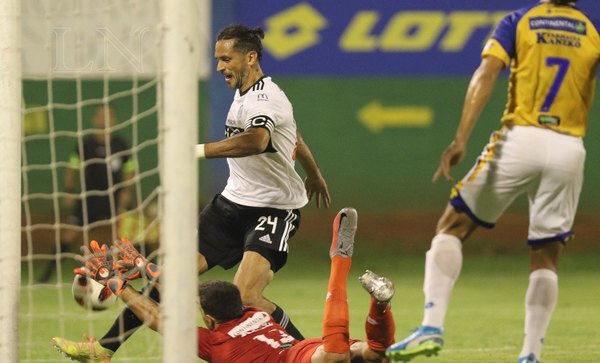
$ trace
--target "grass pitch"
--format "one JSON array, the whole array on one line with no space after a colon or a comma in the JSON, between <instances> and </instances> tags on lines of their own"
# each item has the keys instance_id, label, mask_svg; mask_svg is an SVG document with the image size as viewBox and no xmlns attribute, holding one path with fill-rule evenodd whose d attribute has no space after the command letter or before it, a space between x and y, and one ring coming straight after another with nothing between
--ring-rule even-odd
<instances>
[{"instance_id":1,"label":"grass pitch","mask_svg":"<svg viewBox=\"0 0 600 363\"><path fill-rule=\"evenodd\" d=\"M445 347L437 358L416 358L414 362L448 363L515 362L522 343L524 308L524 296L528 280L528 260L525 247L522 254L496 256L466 255L461 276L455 288L446 321ZM575 254L570 255L567 250L562 259L559 274L560 291L558 304L547 335L542 357L543 363L557 363L570 362L585 363L600 362L598 326L600 326L600 293L597 270L600 253ZM74 303L70 293L70 266L65 266L61 284L23 286L21 301L21 362L68 362L50 344L51 337L58 335L79 340L84 332L98 337L103 334L123 306L122 302L105 312L88 313ZM422 313L422 287L424 254L402 255L400 248L375 247L359 242L356 247L348 288L351 317L351 337L364 338L364 324L369 302L368 296L361 288L357 279L366 268L393 279L396 285L393 307L396 324L396 340L402 339L420 324ZM287 310L296 326L308 337L321 336L321 323L329 269L328 241L319 246L301 241L294 241L288 265L278 273L265 295ZM161 336L143 327L114 355L113 362L161 362ZM234 271L213 270L205 274L202 279L232 279ZM28 266L23 264L24 282L28 281Z\"/></svg>"}]
</instances>

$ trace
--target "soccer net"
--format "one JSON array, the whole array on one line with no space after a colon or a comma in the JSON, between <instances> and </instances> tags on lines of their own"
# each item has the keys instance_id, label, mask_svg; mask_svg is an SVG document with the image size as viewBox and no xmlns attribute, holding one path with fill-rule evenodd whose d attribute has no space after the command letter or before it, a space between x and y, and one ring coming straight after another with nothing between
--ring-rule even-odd
<instances>
[{"instance_id":1,"label":"soccer net","mask_svg":"<svg viewBox=\"0 0 600 363\"><path fill-rule=\"evenodd\" d=\"M83 334L99 338L104 335L125 305L119 302L102 312L87 310L78 305L72 297L73 268L80 265L75 258L81 246L94 239L107 244L120 237L128 237L141 251L163 264L162 295L163 337L143 327L118 350L115 361L188 361L195 353L195 267L197 196L197 174L193 152L197 133L196 118L198 77L208 74L207 51L210 37L209 0L106 0L99 2L83 0L29 0L21 3L22 98L21 173L21 257L20 308L18 312L2 312L2 318L18 313L18 362L64 361L53 349L50 339L56 336L83 342ZM1 339L1 351L10 350L10 340ZM17 242L2 240L2 246Z\"/></svg>"}]
</instances>

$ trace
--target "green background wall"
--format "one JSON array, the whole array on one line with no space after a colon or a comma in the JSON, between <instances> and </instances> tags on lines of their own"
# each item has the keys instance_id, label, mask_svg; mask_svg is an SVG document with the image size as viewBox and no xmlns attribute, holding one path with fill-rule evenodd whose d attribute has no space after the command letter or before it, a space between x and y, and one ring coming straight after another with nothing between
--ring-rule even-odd
<instances>
[{"instance_id":1,"label":"green background wall","mask_svg":"<svg viewBox=\"0 0 600 363\"><path fill-rule=\"evenodd\" d=\"M461 113L464 95L470 79L464 77L450 78L387 78L284 78L276 79L291 99L299 126L317 158L329 183L334 198L342 204L352 204L363 210L384 211L441 209L445 205L451 184L444 182L432 183L431 178L438 164L440 154L452 139ZM375 100L385 107L402 106L427 106L433 111L433 122L427 127L391 127L382 129L379 133L372 132L359 121L358 115L361 109ZM460 179L472 165L488 139L491 132L500 126L499 120L506 100L506 79L501 79L470 140L467 157L452 173L455 179ZM599 204L600 194L596 186L600 181L596 166L600 160L599 119L598 107L594 107L590 120L590 131L586 139L588 154L586 176L581 201L581 210L600 212ZM516 209L526 208L526 201L520 200L516 205Z\"/></svg>"},{"instance_id":2,"label":"green background wall","mask_svg":"<svg viewBox=\"0 0 600 363\"><path fill-rule=\"evenodd\" d=\"M336 78L276 77L275 81L279 83L293 103L298 125L316 157L329 185L336 206L350 204L363 211L390 212L401 210L441 210L447 199L450 184L445 182L431 183L431 178L439 160L439 155L452 138L460 115L468 78ZM77 103L78 88L82 100L102 98L103 81L88 81L78 84L72 81L55 81L51 84L52 98L48 98L49 86L45 81L26 81L24 85L24 97L28 106L45 105L49 102L70 104ZM424 127L415 127L392 125L375 132L362 123L359 116L362 108L376 101L384 108L413 106L428 108L432 113L431 125ZM506 80L501 79L491 100L473 134L465 160L452 174L459 179L470 167L486 142L489 134L498 127L505 100ZM124 120L132 116L134 108L150 114L139 121L138 142L156 137L156 116L152 109L156 102L156 88L152 86L134 95L125 93L111 102L116 106L119 119ZM600 191L595 187L600 181L596 166L600 158L600 143L597 122L599 115L595 106L590 119L590 131L586 139L588 154L586 175L580 210L594 213L599 211ZM58 185L54 187L51 172L31 171L28 175L28 192L49 192L62 187L62 170L58 171ZM214 191L204 187L213 179L222 181L213 186L218 191L224 181L223 169L200 162L201 200L208 200ZM28 141L26 149L27 164L42 164L51 162L50 143L46 140ZM76 129L77 110L61 110L58 106L53 112L55 131ZM200 104L201 134L212 127L221 128L225 115L219 120L207 120L208 108L206 86L203 82L200 86ZM58 136L55 140L57 161L66 161L75 144L75 138ZM146 170L156 165L156 147L148 147L139 153L140 169ZM25 124L28 134L50 132L36 117L29 115ZM107 86L110 94L130 90L133 84L129 81L110 81ZM85 127L89 127L92 107L82 107L82 119ZM159 181L156 176L144 180L143 189L146 194ZM131 140L133 133L131 126L118 131ZM522 199L515 208L523 210L527 206Z\"/></svg>"}]
</instances>

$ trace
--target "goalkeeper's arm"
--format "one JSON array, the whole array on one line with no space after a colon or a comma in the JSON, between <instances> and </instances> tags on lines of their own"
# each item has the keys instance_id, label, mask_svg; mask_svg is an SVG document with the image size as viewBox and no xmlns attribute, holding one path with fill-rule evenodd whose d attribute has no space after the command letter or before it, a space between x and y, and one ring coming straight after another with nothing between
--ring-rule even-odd
<instances>
[{"instance_id":1,"label":"goalkeeper's arm","mask_svg":"<svg viewBox=\"0 0 600 363\"><path fill-rule=\"evenodd\" d=\"M114 268L119 272L117 276L108 280L107 285L115 295L122 299L137 317L152 329L159 332L161 331L161 326L160 309L157 303L148 297L142 294L128 285L127 281L142 277L146 278L157 289L161 289L157 281L160 274L159 266L149 261L135 249L129 240L123 238L113 242L113 251L118 259L114 264Z\"/></svg>"},{"instance_id":2,"label":"goalkeeper's arm","mask_svg":"<svg viewBox=\"0 0 600 363\"><path fill-rule=\"evenodd\" d=\"M118 295L121 300L131 309L138 319L142 321L152 329L160 333L161 331L161 322L160 309L157 303L148 297L140 293L130 286L126 286Z\"/></svg>"}]
</instances>

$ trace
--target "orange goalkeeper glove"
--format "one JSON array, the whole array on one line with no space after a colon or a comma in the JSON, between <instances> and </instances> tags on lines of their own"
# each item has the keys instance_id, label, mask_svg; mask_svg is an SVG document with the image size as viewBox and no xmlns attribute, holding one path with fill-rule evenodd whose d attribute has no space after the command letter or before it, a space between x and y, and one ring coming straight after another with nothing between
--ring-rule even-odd
<instances>
[{"instance_id":1,"label":"orange goalkeeper glove","mask_svg":"<svg viewBox=\"0 0 600 363\"><path fill-rule=\"evenodd\" d=\"M138 252L130 241L124 237L119 240L115 240L113 243L113 252L119 259L115 263L115 268L119 270L119 274L128 280L134 280L143 277L149 280L157 280L160 275L160 269L157 265L147 260L142 254Z\"/></svg>"},{"instance_id":2,"label":"orange goalkeeper glove","mask_svg":"<svg viewBox=\"0 0 600 363\"><path fill-rule=\"evenodd\" d=\"M82 256L77 256L77 259L83 263L82 267L75 268L73 273L84 276L87 276L101 284L109 287L114 294L118 296L126 286L126 280L120 277L115 275L115 271L111 257L108 253L108 248L105 243L100 247L97 241L92 240L88 246L82 246Z\"/></svg>"},{"instance_id":3,"label":"orange goalkeeper glove","mask_svg":"<svg viewBox=\"0 0 600 363\"><path fill-rule=\"evenodd\" d=\"M119 296L122 292L127 286L128 285L127 280L123 277L119 276L115 276L107 280L106 286L111 290L111 292L117 296Z\"/></svg>"},{"instance_id":4,"label":"orange goalkeeper glove","mask_svg":"<svg viewBox=\"0 0 600 363\"><path fill-rule=\"evenodd\" d=\"M100 247L97 241L92 240L88 246L82 246L81 249L83 255L76 257L82 264L82 266L73 270L75 274L86 276L104 285L106 284L107 279L111 277L113 269L111 258L108 254L108 247L104 244Z\"/></svg>"}]
</instances>

